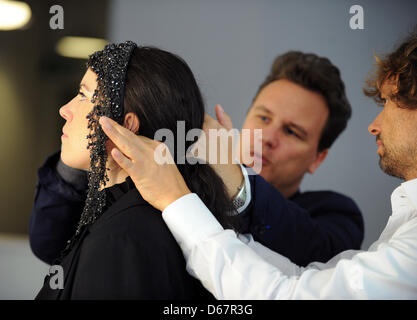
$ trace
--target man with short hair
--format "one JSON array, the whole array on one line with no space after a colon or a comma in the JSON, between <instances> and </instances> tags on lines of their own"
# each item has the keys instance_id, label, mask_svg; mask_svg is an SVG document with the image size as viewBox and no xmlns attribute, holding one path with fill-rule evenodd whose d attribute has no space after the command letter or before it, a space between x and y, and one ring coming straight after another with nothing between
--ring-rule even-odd
<instances>
[{"instance_id":1,"label":"man with short hair","mask_svg":"<svg viewBox=\"0 0 417 320\"><path fill-rule=\"evenodd\" d=\"M263 154L257 156L262 156L262 176L273 185L286 197L290 197L296 193L306 172L313 174L326 157L329 149L338 136L347 127L347 122L351 115L351 107L346 97L344 84L341 79L339 70L326 58L300 52L291 51L276 58L272 66L271 71L259 88L243 125L243 129L262 129L263 141Z\"/></svg>"},{"instance_id":2,"label":"man with short hair","mask_svg":"<svg viewBox=\"0 0 417 320\"><path fill-rule=\"evenodd\" d=\"M356 204L349 198L339 193L328 191L300 192L300 186L306 173L313 174L325 159L331 146L346 126L351 114L351 107L346 96L345 87L337 67L332 64L329 59L312 54L295 51L290 51L276 58L269 74L259 88L245 119L242 129L251 131L250 143L245 145L242 141L242 150L254 157L255 161L262 162L262 169L259 176L250 176L251 195L254 200L248 210L250 214L241 214L247 222L243 233L251 233L257 241L288 258L299 265L304 266L313 261L325 262L341 251L349 249L360 249L364 231L362 216ZM218 120L228 129L232 128L231 119L217 106L216 111ZM254 145L256 140L254 131L262 128L262 154L256 154ZM222 174L223 179L231 184L234 179L238 185L239 178L223 169ZM254 163L243 163L250 166Z\"/></svg>"}]
</instances>

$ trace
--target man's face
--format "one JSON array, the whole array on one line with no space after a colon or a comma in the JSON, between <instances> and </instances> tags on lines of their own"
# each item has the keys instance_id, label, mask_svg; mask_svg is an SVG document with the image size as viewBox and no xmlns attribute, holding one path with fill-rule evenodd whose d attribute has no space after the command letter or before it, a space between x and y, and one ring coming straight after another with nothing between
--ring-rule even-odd
<instances>
[{"instance_id":1,"label":"man's face","mask_svg":"<svg viewBox=\"0 0 417 320\"><path fill-rule=\"evenodd\" d=\"M327 120L329 112L326 102L321 95L306 89L288 80L278 80L271 83L261 90L248 113L242 129L250 129L253 136L253 129L262 129L262 155L255 155L262 163L261 175L285 195L287 190L296 191L303 177L306 172L313 173L327 155L327 150L318 153L318 146L322 131ZM251 136L251 151L252 153L254 140Z\"/></svg>"},{"instance_id":2,"label":"man's face","mask_svg":"<svg viewBox=\"0 0 417 320\"><path fill-rule=\"evenodd\" d=\"M376 137L378 147L377 152L380 157L379 165L384 172L388 174L402 179L409 180L417 177L416 161L417 157L417 111L399 107L398 104L390 99L390 95L396 87L392 82L385 82L381 88L381 97L384 102L383 109L369 126L368 131Z\"/></svg>"}]
</instances>

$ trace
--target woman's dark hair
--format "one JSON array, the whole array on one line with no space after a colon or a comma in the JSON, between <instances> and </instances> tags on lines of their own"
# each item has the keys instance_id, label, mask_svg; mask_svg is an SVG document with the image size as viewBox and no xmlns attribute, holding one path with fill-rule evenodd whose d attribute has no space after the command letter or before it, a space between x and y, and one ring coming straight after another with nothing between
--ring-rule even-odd
<instances>
[{"instance_id":1,"label":"woman's dark hair","mask_svg":"<svg viewBox=\"0 0 417 320\"><path fill-rule=\"evenodd\" d=\"M321 94L325 100L329 111L329 115L326 123L322 131L318 147L318 151L322 151L329 148L340 134L346 127L352 112L350 104L346 96L344 83L341 78L339 69L331 63L329 59L310 53L305 53L297 51L290 51L277 57L274 61L271 70L269 74L259 88L254 99L255 100L261 90L269 84L277 80L284 79L288 80L314 92Z\"/></svg>"},{"instance_id":2,"label":"woman's dark hair","mask_svg":"<svg viewBox=\"0 0 417 320\"><path fill-rule=\"evenodd\" d=\"M108 180L106 164L108 157L106 147L107 138L98 121L101 116L108 116L122 125L126 113L133 113L138 116L140 123L138 134L154 139L156 133L160 128L174 133L174 151L178 149L177 140L177 121L182 121L185 126L185 134L192 129L202 129L205 113L203 100L199 88L189 67L181 58L171 53L152 47L139 47L133 42L127 41L120 44L111 44L91 55L86 65L97 74L97 86L92 101L94 105L93 109L87 116L90 133L87 137L90 151L90 169L88 173L88 185L87 198L74 236L69 240L58 261L68 253L76 242L85 226L93 224L101 214L106 204L106 191L100 189ZM221 224L226 228L232 228L236 230L240 227L240 219L234 215L235 209L222 180L208 164L188 164L185 157L178 161L176 152L171 151L174 160L190 190L196 193ZM185 150L190 150L190 146L196 141L198 137L193 141L184 140Z\"/></svg>"},{"instance_id":3,"label":"woman's dark hair","mask_svg":"<svg viewBox=\"0 0 417 320\"><path fill-rule=\"evenodd\" d=\"M376 68L374 72L366 82L367 86L364 90L364 94L374 99L378 104L382 104L380 93L383 84L387 81L394 81L397 89L391 93L391 99L397 103L401 107L411 109L417 109L417 26L415 31L411 33L398 47L394 52L381 58L375 55L376 63Z\"/></svg>"},{"instance_id":4,"label":"woman's dark hair","mask_svg":"<svg viewBox=\"0 0 417 320\"><path fill-rule=\"evenodd\" d=\"M124 97L124 114L132 112L138 116L140 123L138 134L154 139L155 133L158 129L167 129L174 133L174 139L175 143L174 150L178 149L176 133L177 129L177 121L185 121L185 133L194 128L201 129L203 125L205 110L201 93L192 72L184 60L173 54L154 47L137 47L132 53L129 65L127 70ZM177 155L175 151L172 155L176 164L190 190L197 194L221 224L225 227L233 227L236 221L228 214L235 211L222 180L208 164L190 164L186 162L178 165ZM185 150L189 149L194 141L185 141Z\"/></svg>"}]
</instances>

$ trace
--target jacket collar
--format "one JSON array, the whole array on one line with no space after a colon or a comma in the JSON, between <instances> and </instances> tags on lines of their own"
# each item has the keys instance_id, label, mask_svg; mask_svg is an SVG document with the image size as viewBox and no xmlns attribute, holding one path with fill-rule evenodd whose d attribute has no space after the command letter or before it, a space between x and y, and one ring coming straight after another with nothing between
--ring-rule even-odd
<instances>
[{"instance_id":1,"label":"jacket collar","mask_svg":"<svg viewBox=\"0 0 417 320\"><path fill-rule=\"evenodd\" d=\"M130 177L127 177L124 183L117 184L105 189L106 195L106 205L104 209L102 215L94 224L90 226L90 232L91 231L105 221L109 219L120 212L134 206L147 205L149 206L149 203L145 201L137 189Z\"/></svg>"}]
</instances>

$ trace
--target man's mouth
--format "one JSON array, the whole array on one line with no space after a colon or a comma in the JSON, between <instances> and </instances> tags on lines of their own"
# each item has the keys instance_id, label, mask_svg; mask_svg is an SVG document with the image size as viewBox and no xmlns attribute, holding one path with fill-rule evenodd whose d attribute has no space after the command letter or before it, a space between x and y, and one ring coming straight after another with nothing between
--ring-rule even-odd
<instances>
[{"instance_id":1,"label":"man's mouth","mask_svg":"<svg viewBox=\"0 0 417 320\"><path fill-rule=\"evenodd\" d=\"M262 165L266 165L270 163L269 159L266 156L255 153L252 153L251 155L254 159L256 161L262 162Z\"/></svg>"}]
</instances>

